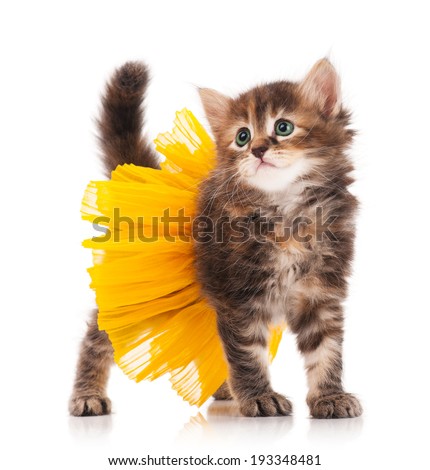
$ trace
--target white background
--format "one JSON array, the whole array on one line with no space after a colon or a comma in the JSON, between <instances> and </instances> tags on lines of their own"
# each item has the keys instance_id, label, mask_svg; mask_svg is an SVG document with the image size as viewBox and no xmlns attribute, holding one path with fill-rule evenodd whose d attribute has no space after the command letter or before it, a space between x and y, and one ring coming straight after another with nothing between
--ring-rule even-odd
<instances>
[{"instance_id":1,"label":"white background","mask_svg":"<svg viewBox=\"0 0 430 470\"><path fill-rule=\"evenodd\" d=\"M204 455L248 457L253 454L319 454L323 469L402 468L428 468L428 352L429 312L428 194L429 176L429 30L425 2L241 1L121 1L25 2L3 3L0 11L1 221L2 310L1 349L1 468L33 468L108 469L107 457ZM271 372L276 389L291 397L295 405L294 418L248 419L225 415L225 410L205 406L199 410L180 400L165 381L135 385L118 370L113 370L109 393L114 403L114 415L100 418L70 418L67 410L79 340L85 329L85 318L94 301L85 269L91 264L91 255L80 246L81 239L92 235L91 227L80 220L80 201L87 181L101 177L94 134L100 91L113 68L130 59L145 59L151 66L153 78L148 101L148 136L170 129L175 111L186 106L204 119L194 85L213 87L233 94L264 80L300 79L314 62L327 54L341 73L345 103L354 111L354 127L360 131L353 150L358 181L354 188L361 201L356 257L347 309L345 352L345 384L362 398L365 414L354 420L318 421L308 418L304 372L291 335L285 339Z\"/></svg>"}]
</instances>

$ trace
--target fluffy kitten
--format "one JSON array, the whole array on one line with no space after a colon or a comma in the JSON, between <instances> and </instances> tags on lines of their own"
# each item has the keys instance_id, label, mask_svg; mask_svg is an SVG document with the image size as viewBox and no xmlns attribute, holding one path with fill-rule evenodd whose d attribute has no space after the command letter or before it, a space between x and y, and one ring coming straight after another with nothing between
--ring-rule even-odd
<instances>
[{"instance_id":1,"label":"fluffy kitten","mask_svg":"<svg viewBox=\"0 0 430 470\"><path fill-rule=\"evenodd\" d=\"M346 297L348 275L353 252L354 218L357 202L347 189L351 182L352 165L345 153L354 134L348 127L350 115L341 107L339 79L331 64L326 59L317 63L301 83L277 82L257 87L233 99L209 89L200 90L202 101L217 144L217 167L202 185L198 204L201 221L195 232L196 268L204 293L217 312L218 328L229 367L229 380L214 396L219 399L236 398L244 416L264 416L287 415L292 411L291 403L271 388L268 372L267 342L269 325L285 321L296 335L299 349L304 354L309 386L308 402L312 416L319 418L352 417L361 415L361 406L355 397L344 392L341 381L343 325L342 302ZM118 164L131 163L157 168L157 160L153 151L141 137L142 116L141 103L148 76L143 65L130 62L118 70L107 87L99 126L106 167L109 174ZM110 412L110 403L105 391L109 367L112 361L112 349L106 334L98 330L95 315L82 344L74 390L70 403L70 412L75 415L98 415Z\"/></svg>"},{"instance_id":2,"label":"fluffy kitten","mask_svg":"<svg viewBox=\"0 0 430 470\"><path fill-rule=\"evenodd\" d=\"M211 89L200 89L202 101L217 144L217 167L201 186L198 208L203 222L195 235L196 267L204 293L217 312L218 328L229 367L229 380L218 393L218 398L229 398L230 394L239 401L240 409L245 416L269 416L290 414L292 408L291 403L271 388L268 371L268 325L285 321L297 338L298 348L304 355L309 387L307 400L312 416L319 418L352 417L361 415L362 410L357 398L343 391L342 380L343 301L347 292L347 279L353 254L354 218L357 206L356 198L348 191L353 167L346 153L354 133L348 127L350 114L341 107L339 79L332 65L326 60L320 60L301 83L277 82L255 87L233 100Z\"/></svg>"}]
</instances>

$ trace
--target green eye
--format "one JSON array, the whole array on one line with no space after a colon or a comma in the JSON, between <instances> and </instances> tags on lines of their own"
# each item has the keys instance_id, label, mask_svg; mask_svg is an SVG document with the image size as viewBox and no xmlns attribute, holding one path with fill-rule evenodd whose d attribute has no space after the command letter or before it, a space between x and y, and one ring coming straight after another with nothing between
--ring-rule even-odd
<instances>
[{"instance_id":1,"label":"green eye","mask_svg":"<svg viewBox=\"0 0 430 470\"><path fill-rule=\"evenodd\" d=\"M243 147L245 145L250 141L251 137L250 130L246 128L241 128L238 132L236 136L236 143L239 147Z\"/></svg>"},{"instance_id":2,"label":"green eye","mask_svg":"<svg viewBox=\"0 0 430 470\"><path fill-rule=\"evenodd\" d=\"M281 136L287 136L291 134L294 130L294 126L290 121L282 120L278 120L275 125L275 131L276 135Z\"/></svg>"}]
</instances>

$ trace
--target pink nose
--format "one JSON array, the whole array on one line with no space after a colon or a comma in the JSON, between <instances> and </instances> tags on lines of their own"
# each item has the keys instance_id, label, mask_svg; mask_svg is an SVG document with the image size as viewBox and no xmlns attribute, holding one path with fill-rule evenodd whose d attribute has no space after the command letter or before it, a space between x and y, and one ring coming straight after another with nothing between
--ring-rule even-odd
<instances>
[{"instance_id":1,"label":"pink nose","mask_svg":"<svg viewBox=\"0 0 430 470\"><path fill-rule=\"evenodd\" d=\"M257 158L262 159L264 155L268 149L267 147L263 146L255 148L252 149L252 154Z\"/></svg>"}]
</instances>

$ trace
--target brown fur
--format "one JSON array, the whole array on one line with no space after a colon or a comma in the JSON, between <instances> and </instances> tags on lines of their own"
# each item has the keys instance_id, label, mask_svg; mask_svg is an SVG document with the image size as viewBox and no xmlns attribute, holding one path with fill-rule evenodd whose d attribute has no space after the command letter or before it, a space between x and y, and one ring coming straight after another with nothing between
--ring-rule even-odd
<instances>
[{"instance_id":1,"label":"brown fur","mask_svg":"<svg viewBox=\"0 0 430 470\"><path fill-rule=\"evenodd\" d=\"M149 80L147 69L141 62L128 62L116 71L111 80L106 86L105 94L102 98L102 111L98 121L99 133L99 140L107 176L119 165L130 163L137 165L158 168L158 161L155 151L147 141L142 137L143 115L142 103Z\"/></svg>"},{"instance_id":2,"label":"brown fur","mask_svg":"<svg viewBox=\"0 0 430 470\"><path fill-rule=\"evenodd\" d=\"M215 393L213 396L216 400L229 400L233 399L227 382L225 382Z\"/></svg>"},{"instance_id":3,"label":"brown fur","mask_svg":"<svg viewBox=\"0 0 430 470\"><path fill-rule=\"evenodd\" d=\"M343 390L342 381L343 302L347 292L347 280L353 255L354 223L357 201L347 188L353 181L350 174L353 168L347 154L354 133L349 128L349 113L341 106L338 77L330 63L324 60L316 64L301 83L282 81L259 86L233 99L212 90L201 90L202 101L216 140L217 150L217 166L201 187L198 205L199 213L213 221L215 230L206 238L200 227L195 235L196 270L205 295L216 310L218 329L229 368L229 380L214 395L216 399L237 399L242 414L246 416L270 416L291 414L292 406L288 399L272 390L269 379L267 350L269 325L278 321L286 321L297 338L298 349L304 354L309 386L307 401L312 416L319 418L353 417L361 414L361 407L357 399ZM131 163L158 168L154 152L141 137L142 114L141 101L147 82L146 68L142 64L130 63L118 70L107 87L100 121L101 143L107 170L112 171L118 164ZM70 411L74 415L104 414L110 412L110 402L104 394L112 352L108 337L99 331L93 318L82 346ZM286 138L279 138L267 124L278 116L295 123L295 132ZM240 149L234 142L240 128L252 128L252 140ZM274 178L263 178L249 169L271 158L268 171ZM281 175L289 175L292 167L298 171L287 185L272 190L271 185L284 185ZM237 238L238 231L246 234L245 239Z\"/></svg>"},{"instance_id":4,"label":"brown fur","mask_svg":"<svg viewBox=\"0 0 430 470\"><path fill-rule=\"evenodd\" d=\"M110 342L105 332L99 330L97 324L97 311L95 311L89 323L86 335L82 341L73 393L69 403L69 410L72 415L77 416L88 416L109 414L111 410L111 403L106 394L106 388L109 375L109 369L113 362L113 350Z\"/></svg>"},{"instance_id":5,"label":"brown fur","mask_svg":"<svg viewBox=\"0 0 430 470\"><path fill-rule=\"evenodd\" d=\"M129 163L154 168L159 168L156 153L146 140L141 135L143 120L143 113L142 102L149 79L147 70L144 64L137 62L129 62L116 70L111 80L106 86L105 93L102 98L102 109L99 121L99 140L106 171L108 176L118 165ZM87 416L109 414L111 410L111 404L109 399L106 395L106 389L110 368L113 363L113 349L106 333L98 330L97 321L97 312L94 312L88 326L87 332L82 342L78 362L73 392L69 404L69 412L75 416Z\"/></svg>"},{"instance_id":6,"label":"brown fur","mask_svg":"<svg viewBox=\"0 0 430 470\"><path fill-rule=\"evenodd\" d=\"M199 213L213 220L232 220L240 217L250 236L241 242L232 241L233 224L223 224L223 243L197 241L195 245L197 272L205 295L217 311L219 332L229 366L229 387L232 394L239 401L242 414L249 416L267 416L287 414L291 411L291 403L271 389L265 352L268 341L268 326L275 321L287 321L292 332L296 334L298 347L305 357L309 384L308 404L312 415L317 418L357 416L362 412L357 398L343 392L342 369L343 312L341 304L345 297L353 252L354 222L357 201L347 188L353 182L350 174L353 167L346 153L354 134L349 128L349 114L340 105L338 79L330 63L324 60L317 64L302 83L280 82L259 86L232 100L212 90L201 90L202 100L217 143L218 164L210 177L200 187ZM313 165L284 189L273 191L261 189L249 181L241 168L246 159L261 158L261 150L289 160L290 165L301 158L308 159ZM294 122L298 129L290 138L282 139L267 130L267 120L278 114ZM253 129L252 141L241 149L234 143L236 133L243 127ZM325 220L334 219L328 237L315 216L319 208L323 210ZM300 235L307 241L299 241L293 236L299 234L298 217L311 221ZM290 237L276 238L289 229Z\"/></svg>"}]
</instances>

